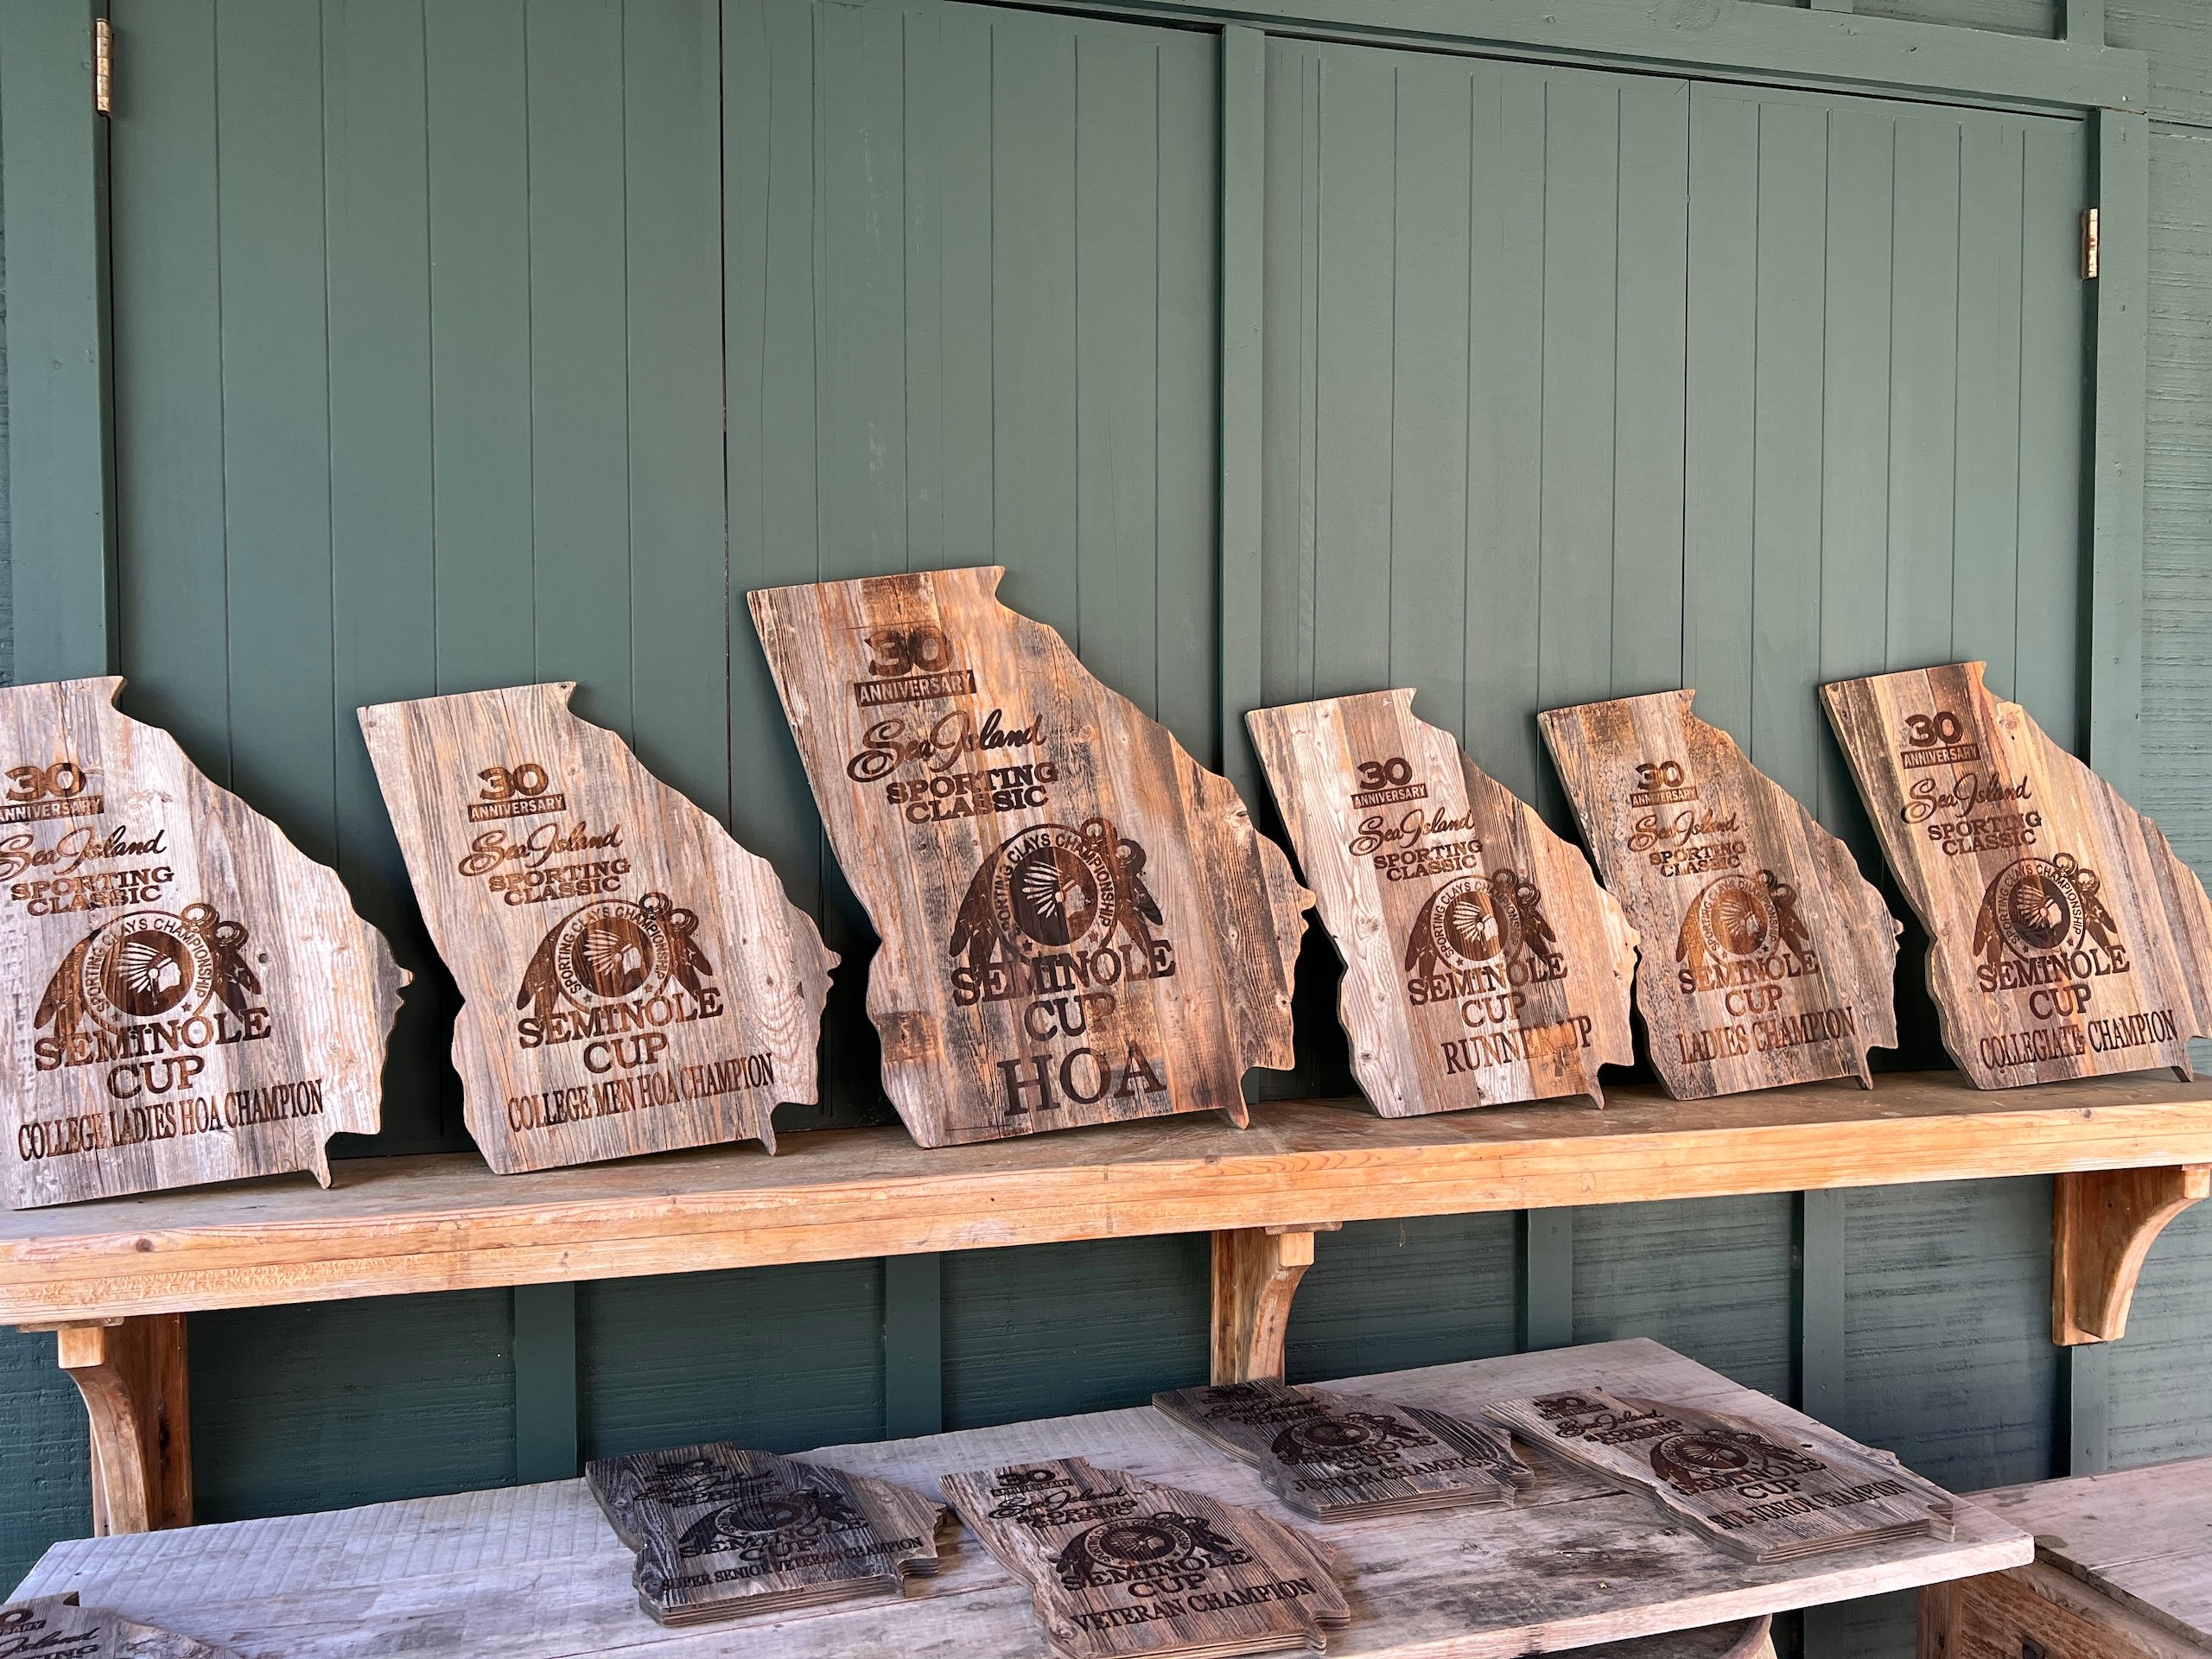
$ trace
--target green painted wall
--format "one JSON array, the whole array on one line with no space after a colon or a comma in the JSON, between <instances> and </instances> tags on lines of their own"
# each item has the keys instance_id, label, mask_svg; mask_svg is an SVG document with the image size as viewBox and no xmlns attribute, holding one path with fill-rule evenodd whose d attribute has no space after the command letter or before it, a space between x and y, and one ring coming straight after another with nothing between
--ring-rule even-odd
<instances>
[{"instance_id":1,"label":"green painted wall","mask_svg":"<svg viewBox=\"0 0 2212 1659\"><path fill-rule=\"evenodd\" d=\"M342 870L421 976L391 1070L386 1135L360 1151L464 1144L439 1050L449 992L414 918L350 709L358 702L531 678L575 677L580 704L775 861L855 969L868 948L856 910L824 848L741 607L746 588L866 571L995 559L1011 602L1059 627L1203 757L1217 731L1213 646L1217 63L1205 35L975 9L800 0L118 0L124 115L113 124L122 650L132 710L171 726L202 762ZM1958 539L1989 503L2071 485L2064 469L1931 480L1916 448L1871 487L1919 513L1910 559L1852 517L1817 469L1876 454L1830 420L1889 409L1861 363L1825 389L1741 379L1745 348L1799 339L1828 262L1861 251L1833 217L1898 220L1848 146L1900 140L1890 113L1830 116L1817 100L1541 72L1493 76L1497 101L1536 93L1553 181L1463 149L1441 175L1420 122L1472 121L1422 67L1392 87L1391 188L1597 189L1605 154L1657 168L1675 149L1605 143L1599 119L1649 119L1681 139L1680 172L1624 195L1611 233L1672 250L1623 296L1554 288L1553 304L1624 305L1625 346L1680 341L1681 379L1648 359L1626 382L1628 441L1580 466L1651 569L1732 546L1752 558L1883 556L1884 639L1785 605L1751 619L1757 652L1684 627L1635 580L1554 620L1604 613L1608 643L1529 635L1528 683L1486 694L1495 654L1467 652L1494 582L1459 609L1400 606L1355 523L1335 587L1313 553L1305 631L1266 631L1328 690L1397 677L1451 712L1501 775L1559 804L1526 727L1536 701L1677 682L1851 833L1859 831L1805 690L1822 673L1987 648L1971 603L1942 626L1892 577L1931 570L1940 543L1947 594L2037 590L2055 550ZM198 1474L203 1515L217 1519L516 1479L518 1402L544 1382L501 1292L199 1316L193 1322ZM2040 1180L1847 1194L1840 1202L1840 1360L1822 1408L1963 1487L2049 1473L2063 1452L2059 1357L2047 1340L2049 1184ZM2212 871L2212 37L2190 0L2112 1L2114 40L2153 53L2152 320L2144 804ZM879 1263L587 1286L577 1297L578 1440L584 1456L728 1433L782 1449L881 1433L887 1275ZM1136 1402L1205 1364L1205 1249L1196 1237L975 1253L944 1259L942 1410L948 1427ZM1807 1386L1793 1196L1587 1211L1574 1216L1567 1319L1580 1338L1647 1333L1789 1397ZM1516 1217L1438 1218L1345 1228L1322 1240L1290 1332L1294 1376L1327 1376L1510 1351L1528 1327L1531 1249ZM2124 1462L2212 1449L2212 1219L2186 1217L2160 1242L2127 1340L2112 1355L2113 1450ZM10 1420L0 1431L0 1580L86 1516L82 1427L50 1340L0 1333ZM2067 123L1910 111L1907 149L1949 131L1953 168L2077 180ZM1790 167L1821 186L1805 234L1753 246L1770 282L1808 285L1699 312L1719 274L1697 270L1769 188L1802 210ZM831 1103L810 1121L881 1115L849 969L831 1043ZM2034 666L2072 652L2064 605L2013 634L2023 696L2063 730L2071 683ZM1308 953L1297 1087L1341 1086L1325 944ZM2050 0L1861 0L1860 10L2050 33ZM1895 1602L1808 1620L1806 1644L1824 1653L1902 1651ZM1331 504L1404 499L1436 525L1440 499L1353 454ZM1388 338L1329 396L1393 413ZM1764 531L1726 479L1753 431L1765 435ZM1580 594L1594 576L1554 518L1557 592ZM1470 569L1466 521L1407 556ZM1905 257L1992 227L1934 218ZM2003 365L1959 357L1961 391L2001 387ZM1549 365L1565 397L1592 385L1599 361ZM1588 250L1561 245L1551 281L1586 275Z\"/></svg>"}]
</instances>

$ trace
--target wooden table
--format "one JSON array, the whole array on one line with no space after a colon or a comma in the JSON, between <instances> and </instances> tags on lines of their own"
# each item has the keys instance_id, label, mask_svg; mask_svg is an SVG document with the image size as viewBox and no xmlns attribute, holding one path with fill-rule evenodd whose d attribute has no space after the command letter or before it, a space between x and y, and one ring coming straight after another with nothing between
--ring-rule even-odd
<instances>
[{"instance_id":1,"label":"wooden table","mask_svg":"<svg viewBox=\"0 0 2212 1659\"><path fill-rule=\"evenodd\" d=\"M362 1659L403 1653L414 1659L539 1659L629 1650L672 1659L711 1653L735 1659L1034 1658L1045 1645L1026 1594L963 1533L939 1575L906 1602L874 1601L685 1632L661 1630L635 1607L630 1560L576 1481L336 1512L55 1544L17 1590L18 1596L64 1592L265 1659ZM1641 1637L2006 1569L2031 1559L2029 1535L1972 1504L1959 1504L1955 1539L1918 1539L1777 1566L1748 1565L1663 1520L1649 1501L1543 1459L1536 1491L1508 1512L1462 1511L1310 1526L1352 1566L1354 1624L1329 1643L1331 1655L1402 1659L1490 1659ZM806 1453L840 1466L933 1490L937 1474L1027 1459L1077 1454L1243 1504L1272 1505L1255 1474L1146 1408ZM1833 1432L1645 1338L1353 1379L1346 1384L1398 1400L1471 1411L1484 1399L1583 1382L1707 1406L1833 1441Z\"/></svg>"},{"instance_id":2,"label":"wooden table","mask_svg":"<svg viewBox=\"0 0 2212 1659\"><path fill-rule=\"evenodd\" d=\"M0 1322L60 1330L60 1359L84 1392L93 1427L95 1526L126 1531L189 1521L189 1463L182 1318L189 1311L1175 1232L1213 1234L1215 1379L1279 1376L1290 1299L1313 1255L1313 1232L1356 1220L2035 1174L2059 1176L2054 1268L2055 1340L2117 1339L2144 1257L2165 1221L2205 1193L2212 1158L2212 1087L2145 1073L1985 1094L1953 1072L1881 1074L1871 1093L1847 1081L1680 1103L1647 1085L1615 1088L1605 1109L1565 1100L1407 1120L1382 1120L1358 1101L1286 1101L1255 1105L1249 1131L1196 1116L1075 1130L1014 1141L924 1151L897 1128L793 1135L772 1160L754 1147L725 1147L502 1177L470 1154L341 1161L327 1192L296 1179L244 1183L0 1215Z\"/></svg>"},{"instance_id":3,"label":"wooden table","mask_svg":"<svg viewBox=\"0 0 2212 1659\"><path fill-rule=\"evenodd\" d=\"M1923 1590L1921 1606L1922 1659L2012 1659L2032 1649L2088 1659L2192 1659L2212 1653L2212 1459L2198 1457L2093 1476L2016 1485L1975 1495L1972 1501L2034 1535L2037 1559L2026 1567Z\"/></svg>"}]
</instances>

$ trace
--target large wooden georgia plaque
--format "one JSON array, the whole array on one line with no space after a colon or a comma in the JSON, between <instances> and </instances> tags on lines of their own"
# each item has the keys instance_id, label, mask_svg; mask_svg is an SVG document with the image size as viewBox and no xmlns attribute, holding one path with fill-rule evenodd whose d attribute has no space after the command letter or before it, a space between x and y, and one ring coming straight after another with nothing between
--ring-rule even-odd
<instances>
[{"instance_id":1,"label":"large wooden georgia plaque","mask_svg":"<svg viewBox=\"0 0 2212 1659\"><path fill-rule=\"evenodd\" d=\"M108 1610L82 1607L74 1595L35 1599L0 1607L0 1659L238 1659L233 1650L126 1618Z\"/></svg>"},{"instance_id":2,"label":"large wooden georgia plaque","mask_svg":"<svg viewBox=\"0 0 2212 1659\"><path fill-rule=\"evenodd\" d=\"M1952 1501L1948 1494L1876 1452L1784 1439L1755 1422L1681 1405L1615 1396L1592 1387L1491 1402L1485 1413L1521 1438L1587 1470L1625 1482L1731 1553L1764 1564L1908 1537L1952 1537Z\"/></svg>"},{"instance_id":3,"label":"large wooden georgia plaque","mask_svg":"<svg viewBox=\"0 0 2212 1659\"><path fill-rule=\"evenodd\" d=\"M772 1107L817 1099L817 1038L835 954L824 949L813 920L790 903L772 867L735 842L715 818L650 774L618 736L570 713L571 682L483 691L362 708L361 727L429 932L465 996L452 1043L468 1128L492 1168L505 1173L751 1138L773 1149Z\"/></svg>"},{"instance_id":4,"label":"large wooden georgia plaque","mask_svg":"<svg viewBox=\"0 0 2212 1659\"><path fill-rule=\"evenodd\" d=\"M1476 766L1449 734L1414 717L1410 689L1252 710L1246 721L1325 923L1345 965L1338 1001L1358 1083L1381 1115L1392 1117L1581 1093L1600 1101L1599 1065L1634 1063L1629 1012L1637 938L1578 849L1553 834L1533 810Z\"/></svg>"},{"instance_id":5,"label":"large wooden georgia plaque","mask_svg":"<svg viewBox=\"0 0 2212 1659\"><path fill-rule=\"evenodd\" d=\"M1892 980L1900 927L1844 846L1781 787L1754 767L1729 735L1694 716L1688 690L1564 708L1541 715L1541 729L1599 870L1643 938L1636 1000L1648 1027L1651 1060L1670 1095L1693 1099L1846 1075L1872 1087L1866 1050L1897 1046Z\"/></svg>"},{"instance_id":6,"label":"large wooden georgia plaque","mask_svg":"<svg viewBox=\"0 0 2212 1659\"><path fill-rule=\"evenodd\" d=\"M1927 970L1947 1049L1977 1085L1987 1089L2166 1065L2189 1078L2188 1040L2212 1033L2212 901L2154 823L2131 808L2110 785L2049 739L2021 707L1995 699L1977 662L1828 683L1821 696L1894 873L1931 939Z\"/></svg>"},{"instance_id":7,"label":"large wooden georgia plaque","mask_svg":"<svg viewBox=\"0 0 2212 1659\"><path fill-rule=\"evenodd\" d=\"M752 611L833 846L883 943L872 968L868 1006L881 1036L885 1088L918 1142L931 1147L1209 1109L1244 1124L1244 1071L1294 1065L1290 991L1307 894L1281 851L1256 832L1230 784L1198 766L1168 730L1091 677L1055 631L1002 607L994 596L1002 571L985 567L753 592Z\"/></svg>"},{"instance_id":8,"label":"large wooden georgia plaque","mask_svg":"<svg viewBox=\"0 0 2212 1659\"><path fill-rule=\"evenodd\" d=\"M1262 1654L1299 1646L1323 1651L1328 1630L1349 1622L1350 1607L1319 1548L1294 1529L1254 1511L1070 1457L942 1477L944 1497L1003 1567L1028 1585L1052 1653L1062 1659L1120 1659L1137 1656Z\"/></svg>"},{"instance_id":9,"label":"large wooden georgia plaque","mask_svg":"<svg viewBox=\"0 0 2212 1659\"><path fill-rule=\"evenodd\" d=\"M105 677L0 690L0 960L7 1026L5 1198L18 1208L302 1169L328 1185L325 1144L333 1134L377 1131L384 1050L406 980L380 934L356 915L337 874L302 855L275 824L197 771L169 734L123 716L112 705L122 680Z\"/></svg>"}]
</instances>

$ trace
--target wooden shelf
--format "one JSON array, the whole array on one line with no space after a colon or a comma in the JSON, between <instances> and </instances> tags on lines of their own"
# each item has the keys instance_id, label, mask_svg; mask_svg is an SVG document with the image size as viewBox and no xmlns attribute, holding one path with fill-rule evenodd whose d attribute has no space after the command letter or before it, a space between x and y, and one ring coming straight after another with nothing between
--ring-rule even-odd
<instances>
[{"instance_id":1,"label":"wooden shelf","mask_svg":"<svg viewBox=\"0 0 2212 1659\"><path fill-rule=\"evenodd\" d=\"M2149 1074L1987 1094L1948 1072L1883 1075L1872 1093L1843 1082L1686 1103L1624 1086L1603 1112L1584 1103L1551 1103L1417 1119L1381 1120L1358 1102L1264 1103L1243 1133L1208 1116L1077 1130L1009 1142L922 1151L898 1128L791 1135L772 1160L755 1148L721 1148L531 1174L498 1177L472 1154L340 1161L327 1192L294 1177L0 1215L0 1322L30 1325L205 1309L1166 1233L1289 1227L1363 1219L2031 1174L2196 1165L2212 1161L2212 1087Z\"/></svg>"},{"instance_id":2,"label":"wooden shelf","mask_svg":"<svg viewBox=\"0 0 2212 1659\"><path fill-rule=\"evenodd\" d=\"M18 1590L24 1596L62 1593L245 1651L327 1659L400 1649L421 1659L573 1659L614 1652L640 1659L841 1659L852 1654L960 1654L974 1659L1036 1659L1045 1646L1027 1593L964 1532L907 1599L873 1599L680 1631L655 1626L636 1607L630 1552L620 1546L577 1480L118 1539L71 1540L53 1545ZM1536 1489L1505 1511L1462 1510L1305 1526L1354 1573L1355 1621L1328 1643L1332 1659L1503 1659L1643 1637L2016 1567L2035 1553L2029 1533L1966 1503L1957 1505L1955 1537L1904 1539L1772 1566L1752 1567L1662 1515L1649 1501L1535 1453ZM944 1472L1070 1454L1283 1516L1255 1474L1147 1408L1054 1419L805 1453L836 1466L931 1491ZM1344 1386L1474 1415L1484 1400L1586 1383L1746 1416L1780 1435L1838 1446L1837 1433L1643 1338L1344 1380ZM1672 1644L1635 1659L1683 1659Z\"/></svg>"}]
</instances>

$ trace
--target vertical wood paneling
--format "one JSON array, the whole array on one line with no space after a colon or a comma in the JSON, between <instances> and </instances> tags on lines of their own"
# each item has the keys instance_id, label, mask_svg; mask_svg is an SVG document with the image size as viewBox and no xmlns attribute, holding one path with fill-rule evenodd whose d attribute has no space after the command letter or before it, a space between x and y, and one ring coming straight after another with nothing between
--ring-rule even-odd
<instances>
[{"instance_id":1,"label":"vertical wood paneling","mask_svg":"<svg viewBox=\"0 0 2212 1659\"><path fill-rule=\"evenodd\" d=\"M215 22L219 219L229 697L233 785L256 806L274 815L306 853L326 862L335 855L331 456L321 34L321 11L277 0L219 0Z\"/></svg>"},{"instance_id":2,"label":"vertical wood paneling","mask_svg":"<svg viewBox=\"0 0 2212 1659\"><path fill-rule=\"evenodd\" d=\"M650 92L626 97L623 140L627 322L627 493L635 743L645 765L710 813L727 819L731 798L728 709L730 587L724 524L723 367L715 345L721 333L720 29L714 0L625 0L622 51L631 86Z\"/></svg>"},{"instance_id":3,"label":"vertical wood paneling","mask_svg":"<svg viewBox=\"0 0 2212 1659\"><path fill-rule=\"evenodd\" d=\"M117 446L124 461L118 469L119 652L131 678L127 705L173 732L197 764L220 783L231 779L221 318L214 0L151 0L115 6L112 21L140 44L141 60L118 64L119 90L141 113L111 126L112 298L118 317Z\"/></svg>"},{"instance_id":4,"label":"vertical wood paneling","mask_svg":"<svg viewBox=\"0 0 2212 1659\"><path fill-rule=\"evenodd\" d=\"M2023 332L2022 277L2025 133L1986 124L1967 128L1961 138L1958 242L1957 405L1951 650L1955 657L1987 661L1992 689L2009 698L2015 684L2021 556L2019 542ZM2061 343L2038 335L2034 348L2040 356Z\"/></svg>"},{"instance_id":5,"label":"vertical wood paneling","mask_svg":"<svg viewBox=\"0 0 2212 1659\"><path fill-rule=\"evenodd\" d=\"M528 111L533 572L537 677L577 680L576 710L628 737L633 732L626 293L624 43L621 11L594 0L526 0L524 16Z\"/></svg>"},{"instance_id":6,"label":"vertical wood paneling","mask_svg":"<svg viewBox=\"0 0 2212 1659\"><path fill-rule=\"evenodd\" d=\"M1959 426L1960 202L1961 126L1953 120L1914 116L1897 120L1895 139L1891 356L1889 535L1893 550L1887 599L1891 663L1898 667L1951 661L1954 533L1957 521L1955 468Z\"/></svg>"}]
</instances>

